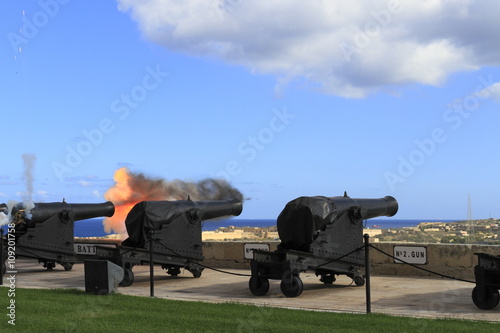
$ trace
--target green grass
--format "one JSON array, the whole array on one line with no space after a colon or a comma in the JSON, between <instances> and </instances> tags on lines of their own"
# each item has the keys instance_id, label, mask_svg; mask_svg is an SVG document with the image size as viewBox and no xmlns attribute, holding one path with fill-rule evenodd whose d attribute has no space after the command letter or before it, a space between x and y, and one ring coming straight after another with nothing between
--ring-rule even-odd
<instances>
[{"instance_id":1,"label":"green grass","mask_svg":"<svg viewBox=\"0 0 500 333\"><path fill-rule=\"evenodd\" d=\"M118 294L101 296L70 289L43 290L29 289L17 289L15 297L16 305L16 324L13 331L24 332L134 332L142 333L159 332L338 332L468 332L499 332L499 324L478 321L425 319L398 317L376 314L351 314L307 311L254 306L231 303L215 304L130 296ZM0 331L10 327L7 308L9 300L7 288L1 287L0 295Z\"/></svg>"}]
</instances>

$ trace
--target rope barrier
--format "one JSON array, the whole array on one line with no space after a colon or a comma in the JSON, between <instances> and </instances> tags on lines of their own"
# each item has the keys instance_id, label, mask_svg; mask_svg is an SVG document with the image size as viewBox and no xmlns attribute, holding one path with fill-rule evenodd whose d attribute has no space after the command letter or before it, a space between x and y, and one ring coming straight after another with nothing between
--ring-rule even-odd
<instances>
[{"instance_id":1,"label":"rope barrier","mask_svg":"<svg viewBox=\"0 0 500 333\"><path fill-rule=\"evenodd\" d=\"M196 261L194 261L188 258L186 258L179 254L175 251L166 246L157 239L153 239L153 241L155 241L166 249L170 251L177 256L181 258L186 260L188 262L194 263L202 267L219 272L232 275L248 277L252 276L248 274L243 274L230 272L214 268L200 263Z\"/></svg>"},{"instance_id":2,"label":"rope barrier","mask_svg":"<svg viewBox=\"0 0 500 333\"><path fill-rule=\"evenodd\" d=\"M356 252L365 248L365 245L362 246L348 253L341 256L341 257L330 260L320 265L316 266L317 267L321 267L326 265L340 260Z\"/></svg>"},{"instance_id":3,"label":"rope barrier","mask_svg":"<svg viewBox=\"0 0 500 333\"><path fill-rule=\"evenodd\" d=\"M459 278L435 272L425 268L409 263L401 259L395 257L381 250L370 244L369 247L370 247L383 254L393 259L400 261L404 264L408 265L415 268L435 275L454 280L470 283L476 284L476 282Z\"/></svg>"},{"instance_id":4,"label":"rope barrier","mask_svg":"<svg viewBox=\"0 0 500 333\"><path fill-rule=\"evenodd\" d=\"M367 245L388 257L401 262L401 263L417 269L440 277L463 282L475 284L485 284L480 282L468 280L436 272L414 264L407 262L392 255L378 248L371 244ZM186 262L193 263L204 268L226 274L247 277L251 277L251 274L244 274L231 272L212 267L185 257L165 245L157 239L147 239L144 244L145 245L152 241L155 242L182 259L186 259ZM325 262L315 267L319 268L337 261L339 261L352 254L365 248L366 245L363 245L350 252L339 257ZM31 255L36 259L46 259L25 248L27 247L16 245L27 253ZM123 255L138 249L138 247L134 247L119 254ZM498 285L484 283L487 285L497 286ZM83 261L76 260L75 263Z\"/></svg>"}]
</instances>

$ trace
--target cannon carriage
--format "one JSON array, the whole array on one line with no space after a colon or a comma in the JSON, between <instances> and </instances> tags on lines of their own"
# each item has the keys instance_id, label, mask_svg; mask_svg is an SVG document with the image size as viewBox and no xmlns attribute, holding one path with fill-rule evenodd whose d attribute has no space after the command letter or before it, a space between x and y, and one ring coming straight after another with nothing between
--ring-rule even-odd
<instances>
[{"instance_id":1,"label":"cannon carriage","mask_svg":"<svg viewBox=\"0 0 500 333\"><path fill-rule=\"evenodd\" d=\"M308 197L300 197L288 203L278 217L277 222L277 228L281 241L276 252L270 252L259 250L254 250L251 262L251 277L249 281L249 289L255 296L263 296L269 291L269 279L281 280L280 287L283 294L288 297L297 297L303 292L303 283L300 278L300 273L314 269L316 276L320 276L320 281L326 284L332 284L336 279L336 275L348 275L358 287L365 284L364 271L363 231L363 220L380 216L394 216L398 209L398 203L393 197L387 196L381 199L355 199L348 197L345 192L343 197L326 197L322 196Z\"/></svg>"},{"instance_id":2,"label":"cannon carriage","mask_svg":"<svg viewBox=\"0 0 500 333\"><path fill-rule=\"evenodd\" d=\"M102 260L109 260L124 269L124 278L120 286L131 286L134 281L133 266L151 263L150 255L154 264L159 264L172 276L177 276L183 267L191 272L196 278L201 276L203 268L199 263L204 259L202 248L202 221L229 216L238 216L242 210L242 202L236 199L230 200L204 201L181 200L177 201L144 201L135 205L126 217L125 223L129 237L122 242L122 244L113 248L101 246L96 246L96 257Z\"/></svg>"},{"instance_id":3,"label":"cannon carriage","mask_svg":"<svg viewBox=\"0 0 500 333\"><path fill-rule=\"evenodd\" d=\"M72 204L63 201L62 202L42 203L35 203L30 207L23 203L19 203L12 208L10 225L13 228L9 235L4 236L4 248L8 242L15 242L15 256L37 259L46 268L50 270L54 268L57 262L66 270L71 270L75 262L79 261L74 246L74 221L114 215L115 206L110 202L91 204L84 203ZM5 258L1 261L4 265ZM3 253L8 252L4 249Z\"/></svg>"}]
</instances>

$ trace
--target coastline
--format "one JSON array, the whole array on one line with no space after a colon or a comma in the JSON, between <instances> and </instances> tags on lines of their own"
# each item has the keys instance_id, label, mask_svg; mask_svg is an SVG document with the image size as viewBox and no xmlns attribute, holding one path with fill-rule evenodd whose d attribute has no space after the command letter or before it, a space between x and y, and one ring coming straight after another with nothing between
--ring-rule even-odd
<instances>
[{"instance_id":1,"label":"coastline","mask_svg":"<svg viewBox=\"0 0 500 333\"><path fill-rule=\"evenodd\" d=\"M212 220L202 222L202 232L214 232L222 228L252 228L256 227L261 228L266 228L276 226L276 219L237 219L234 218L230 219ZM458 220L443 220L421 219L397 219L393 218L381 219L377 218L364 221L363 222L364 229L398 229L417 226L421 223L446 223L455 222ZM105 237L111 235L104 232L104 229L102 224L103 220L102 218L97 218L74 222L74 233L76 237Z\"/></svg>"},{"instance_id":2,"label":"coastline","mask_svg":"<svg viewBox=\"0 0 500 333\"><path fill-rule=\"evenodd\" d=\"M500 244L500 219L487 219L483 220L443 222L436 221L432 222L421 222L414 226L403 226L399 228L387 228L379 227L380 221L375 221L371 227L363 228L363 234L368 234L371 238L371 242L405 242L409 243L414 242L439 243L471 243ZM235 226L231 225L227 227L220 227L214 230L202 230L202 241L279 241L279 236L276 225L266 227L244 226ZM118 234L111 234L102 236L76 237L80 240L90 240L94 239L107 240L114 242L120 242L122 236Z\"/></svg>"}]
</instances>

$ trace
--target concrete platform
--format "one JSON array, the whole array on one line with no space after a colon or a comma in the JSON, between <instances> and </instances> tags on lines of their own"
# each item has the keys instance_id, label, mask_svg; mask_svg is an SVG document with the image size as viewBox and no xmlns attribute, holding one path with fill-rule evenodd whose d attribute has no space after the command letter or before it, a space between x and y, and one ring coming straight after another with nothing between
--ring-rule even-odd
<instances>
[{"instance_id":1,"label":"concrete platform","mask_svg":"<svg viewBox=\"0 0 500 333\"><path fill-rule=\"evenodd\" d=\"M365 287L356 287L346 276L340 276L333 285L323 285L313 272L302 273L301 278L304 283L304 291L299 297L287 298L280 292L279 280L271 280L270 292L266 296L258 297L252 295L248 287L249 277L225 274L205 268L200 278L193 278L190 272L184 271L177 277L168 276L158 265L155 269L155 297L178 300L212 302L231 302L278 307L322 311L361 313L366 313ZM454 318L500 322L500 305L492 310L480 310L472 302L471 294L474 284L442 279L371 276L371 289L372 312L394 315L436 318ZM45 270L36 260L18 259L16 263L16 288L74 288L85 291L84 264L75 264L71 271L66 271L59 265L52 271ZM129 287L119 287L118 292L124 294L149 297L150 293L149 276L149 266L134 266L135 282ZM251 274L248 270L227 269L227 271L238 274Z\"/></svg>"}]
</instances>

